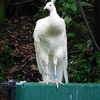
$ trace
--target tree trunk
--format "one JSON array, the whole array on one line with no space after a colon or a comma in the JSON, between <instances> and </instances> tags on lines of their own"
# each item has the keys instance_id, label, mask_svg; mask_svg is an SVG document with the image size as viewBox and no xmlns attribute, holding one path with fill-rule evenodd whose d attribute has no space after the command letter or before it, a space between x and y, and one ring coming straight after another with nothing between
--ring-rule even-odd
<instances>
[{"instance_id":1,"label":"tree trunk","mask_svg":"<svg viewBox=\"0 0 100 100\"><path fill-rule=\"evenodd\" d=\"M5 22L5 0L0 0L0 22Z\"/></svg>"},{"instance_id":2,"label":"tree trunk","mask_svg":"<svg viewBox=\"0 0 100 100\"><path fill-rule=\"evenodd\" d=\"M5 0L0 0L0 22L5 22ZM2 25L0 23L0 31L3 31Z\"/></svg>"},{"instance_id":3,"label":"tree trunk","mask_svg":"<svg viewBox=\"0 0 100 100\"><path fill-rule=\"evenodd\" d=\"M94 0L94 9L95 23L95 38L97 43L100 49L100 0Z\"/></svg>"}]
</instances>

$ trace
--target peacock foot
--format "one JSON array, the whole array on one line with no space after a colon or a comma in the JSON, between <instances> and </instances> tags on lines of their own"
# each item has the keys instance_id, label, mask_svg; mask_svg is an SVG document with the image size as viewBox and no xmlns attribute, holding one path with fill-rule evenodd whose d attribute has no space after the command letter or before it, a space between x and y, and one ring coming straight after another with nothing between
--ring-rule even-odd
<instances>
[{"instance_id":1,"label":"peacock foot","mask_svg":"<svg viewBox=\"0 0 100 100\"><path fill-rule=\"evenodd\" d=\"M55 78L53 82L52 80L52 83L56 83L57 88L58 90L59 86L58 84L65 85L63 83L59 81Z\"/></svg>"},{"instance_id":2,"label":"peacock foot","mask_svg":"<svg viewBox=\"0 0 100 100\"><path fill-rule=\"evenodd\" d=\"M52 80L48 80L44 81L40 81L39 83L46 83L48 86L48 83L52 83Z\"/></svg>"}]
</instances>

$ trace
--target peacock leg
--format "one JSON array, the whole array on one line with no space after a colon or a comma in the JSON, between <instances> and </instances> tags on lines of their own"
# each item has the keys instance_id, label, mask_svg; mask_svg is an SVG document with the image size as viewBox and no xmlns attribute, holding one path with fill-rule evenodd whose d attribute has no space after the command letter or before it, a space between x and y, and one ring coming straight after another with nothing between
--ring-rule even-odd
<instances>
[{"instance_id":1,"label":"peacock leg","mask_svg":"<svg viewBox=\"0 0 100 100\"><path fill-rule=\"evenodd\" d=\"M44 68L44 73L42 75L43 79L44 80L39 82L42 83L46 83L48 86L48 83L52 83L52 80L49 79L49 76L50 74L48 70L48 62L49 64L48 56L45 61L44 67L45 69Z\"/></svg>"},{"instance_id":2,"label":"peacock leg","mask_svg":"<svg viewBox=\"0 0 100 100\"><path fill-rule=\"evenodd\" d=\"M57 89L59 88L58 83L62 85L63 85L63 83L58 81L58 77L56 73L56 65L54 65L54 79L53 83L56 83Z\"/></svg>"}]
</instances>

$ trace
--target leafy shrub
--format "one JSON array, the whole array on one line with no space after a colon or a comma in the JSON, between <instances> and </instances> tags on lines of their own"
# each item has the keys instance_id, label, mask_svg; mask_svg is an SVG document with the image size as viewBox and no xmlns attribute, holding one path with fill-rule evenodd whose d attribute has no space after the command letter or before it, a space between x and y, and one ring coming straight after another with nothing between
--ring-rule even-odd
<instances>
[{"instance_id":1,"label":"leafy shrub","mask_svg":"<svg viewBox=\"0 0 100 100\"><path fill-rule=\"evenodd\" d=\"M68 68L69 74L70 83L71 82L76 82L87 83L94 82L99 83L100 81L100 74L99 76L100 70L100 52L95 51L91 40L90 38L86 27L81 16L80 11L78 8L78 6L76 0L59 0L58 7L59 8L58 11L60 14L65 20L66 25L67 29L68 42L68 46L69 64ZM85 1L81 1L81 3L83 7L89 23L92 30L93 29L94 31L93 26L93 14L91 18L90 16L91 16L89 12L93 13L93 0L92 1L88 0L83 0Z\"/></svg>"},{"instance_id":2,"label":"leafy shrub","mask_svg":"<svg viewBox=\"0 0 100 100\"><path fill-rule=\"evenodd\" d=\"M80 53L82 54L77 55L77 57L73 57L68 61L72 62L69 64L69 69L71 72L70 76L70 80L74 82L85 82L83 83L87 82L89 83L92 82L99 82L100 80L99 81L100 77L100 74L99 76L100 70L100 52L96 52L92 53L92 54L88 52L84 52L84 54ZM73 62L72 60L73 58Z\"/></svg>"}]
</instances>

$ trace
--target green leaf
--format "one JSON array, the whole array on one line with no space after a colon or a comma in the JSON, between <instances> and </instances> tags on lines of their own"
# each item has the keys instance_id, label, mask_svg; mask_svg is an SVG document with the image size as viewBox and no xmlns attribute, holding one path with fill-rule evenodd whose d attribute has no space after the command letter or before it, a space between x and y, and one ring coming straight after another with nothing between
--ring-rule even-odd
<instances>
[{"instance_id":1,"label":"green leaf","mask_svg":"<svg viewBox=\"0 0 100 100\"><path fill-rule=\"evenodd\" d=\"M100 52L97 51L93 53L93 57L98 58L100 59Z\"/></svg>"},{"instance_id":2,"label":"green leaf","mask_svg":"<svg viewBox=\"0 0 100 100\"><path fill-rule=\"evenodd\" d=\"M66 24L70 23L72 21L72 17L68 15L64 18Z\"/></svg>"},{"instance_id":3,"label":"green leaf","mask_svg":"<svg viewBox=\"0 0 100 100\"><path fill-rule=\"evenodd\" d=\"M93 7L93 5L83 1L81 3L82 6L88 6Z\"/></svg>"},{"instance_id":4,"label":"green leaf","mask_svg":"<svg viewBox=\"0 0 100 100\"><path fill-rule=\"evenodd\" d=\"M77 35L75 33L71 32L70 32L66 35L69 37L75 37Z\"/></svg>"},{"instance_id":5,"label":"green leaf","mask_svg":"<svg viewBox=\"0 0 100 100\"><path fill-rule=\"evenodd\" d=\"M73 10L74 11L76 11L77 8L75 3L70 3L72 4L68 3L67 6L67 8L69 8Z\"/></svg>"}]
</instances>

